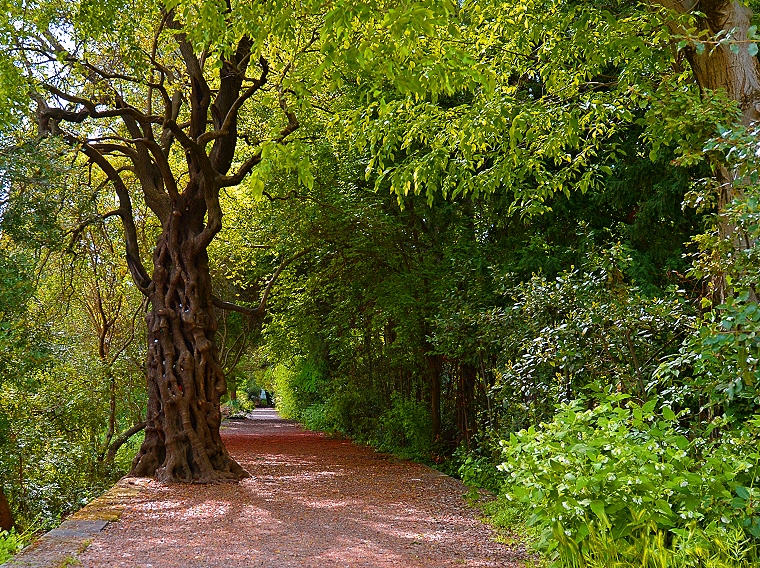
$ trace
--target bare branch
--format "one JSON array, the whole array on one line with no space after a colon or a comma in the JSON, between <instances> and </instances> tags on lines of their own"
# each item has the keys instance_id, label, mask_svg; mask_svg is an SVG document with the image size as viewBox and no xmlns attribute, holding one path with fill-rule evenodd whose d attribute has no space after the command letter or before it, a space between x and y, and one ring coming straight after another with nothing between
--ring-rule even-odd
<instances>
[{"instance_id":1,"label":"bare branch","mask_svg":"<svg viewBox=\"0 0 760 568\"><path fill-rule=\"evenodd\" d=\"M111 444L109 447L105 458L107 462L112 462L114 459L116 454L121 446L129 440L132 436L146 428L147 424L145 420L134 425L122 434L115 440Z\"/></svg>"},{"instance_id":2,"label":"bare branch","mask_svg":"<svg viewBox=\"0 0 760 568\"><path fill-rule=\"evenodd\" d=\"M48 107L48 112L51 117L69 122L73 122L80 123L88 117L97 118L104 118L130 116L141 122L162 124L164 121L163 117L146 115L131 106L124 104L119 108L102 111L97 110L95 102L91 100L69 94L52 85L44 84L44 88L54 95L66 101L84 106L86 110L75 112L65 110L53 107Z\"/></svg>"},{"instance_id":3,"label":"bare branch","mask_svg":"<svg viewBox=\"0 0 760 568\"><path fill-rule=\"evenodd\" d=\"M197 140L206 130L208 110L211 103L211 91L203 72L203 65L196 55L184 32L179 31L183 27L174 18L173 12L169 11L166 20L167 27L177 31L175 35L186 70L191 81L191 115L190 138Z\"/></svg>"},{"instance_id":4,"label":"bare branch","mask_svg":"<svg viewBox=\"0 0 760 568\"><path fill-rule=\"evenodd\" d=\"M274 273L272 277L267 283L262 295L259 305L255 308L249 308L232 303L224 301L215 296L212 296L213 304L216 307L225 310L233 311L254 317L263 317L266 309L266 304L273 285L279 277L283 270L290 264L296 260L304 256L311 251L311 247L291 257L281 263Z\"/></svg>"},{"instance_id":5,"label":"bare branch","mask_svg":"<svg viewBox=\"0 0 760 568\"><path fill-rule=\"evenodd\" d=\"M83 232L87 228L91 225L115 216L120 216L121 212L117 209L104 214L94 216L82 221L74 228L66 232L66 234L71 235L67 249L70 250Z\"/></svg>"},{"instance_id":6,"label":"bare branch","mask_svg":"<svg viewBox=\"0 0 760 568\"><path fill-rule=\"evenodd\" d=\"M168 120L165 125L172 133L180 143L184 149L188 150L197 158L201 170L204 174L209 182L214 182L217 177L216 173L210 160L204 149L188 136L177 124L174 120Z\"/></svg>"},{"instance_id":7,"label":"bare branch","mask_svg":"<svg viewBox=\"0 0 760 568\"><path fill-rule=\"evenodd\" d=\"M253 155L241 165L239 169L233 175L225 176L218 176L217 181L220 187L231 187L240 184L253 168L261 162L262 156L261 152L258 152Z\"/></svg>"},{"instance_id":8,"label":"bare branch","mask_svg":"<svg viewBox=\"0 0 760 568\"><path fill-rule=\"evenodd\" d=\"M172 200L179 200L179 193L175 178L170 165L160 146L154 140L147 138L139 138L134 141L143 144L148 148L153 156L154 160L160 171L167 191Z\"/></svg>"},{"instance_id":9,"label":"bare branch","mask_svg":"<svg viewBox=\"0 0 760 568\"><path fill-rule=\"evenodd\" d=\"M81 145L81 150L93 163L97 164L113 184L119 199L119 213L124 229L126 248L126 257L128 266L136 285L143 293L147 295L151 280L140 259L138 240L129 192L120 175L109 161L101 154L91 146L85 143ZM69 134L68 138L70 142L75 140Z\"/></svg>"}]
</instances>

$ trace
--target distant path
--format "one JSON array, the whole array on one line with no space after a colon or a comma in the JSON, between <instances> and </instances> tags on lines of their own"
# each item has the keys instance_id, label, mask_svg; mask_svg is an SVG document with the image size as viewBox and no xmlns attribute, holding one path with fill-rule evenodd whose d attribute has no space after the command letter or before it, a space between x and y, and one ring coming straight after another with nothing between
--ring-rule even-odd
<instances>
[{"instance_id":1,"label":"distant path","mask_svg":"<svg viewBox=\"0 0 760 568\"><path fill-rule=\"evenodd\" d=\"M231 420L221 433L231 454L253 475L239 484L203 485L165 485L151 480L139 495L130 500L120 519L95 536L90 546L79 558L83 567L193 568L198 567L242 568L252 567L295 568L369 567L373 568L442 567L522 567L521 551L493 542L490 529L478 520L478 512L467 506L462 496L467 489L459 482L420 465L379 455L368 448L305 431L294 423L279 419L274 411L259 409L247 420Z\"/></svg>"}]
</instances>

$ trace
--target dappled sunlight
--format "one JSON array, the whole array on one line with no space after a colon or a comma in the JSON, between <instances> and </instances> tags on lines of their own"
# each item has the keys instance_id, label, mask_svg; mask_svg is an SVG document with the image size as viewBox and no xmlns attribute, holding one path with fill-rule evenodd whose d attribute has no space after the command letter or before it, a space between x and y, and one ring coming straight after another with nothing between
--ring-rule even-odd
<instances>
[{"instance_id":1,"label":"dappled sunlight","mask_svg":"<svg viewBox=\"0 0 760 568\"><path fill-rule=\"evenodd\" d=\"M230 510L230 505L217 501L207 501L202 504L196 505L185 510L180 517L181 520L188 521L192 521L202 519L214 519L226 515Z\"/></svg>"},{"instance_id":2,"label":"dappled sunlight","mask_svg":"<svg viewBox=\"0 0 760 568\"><path fill-rule=\"evenodd\" d=\"M253 476L235 484L187 485L150 482L120 522L107 529L82 557L84 568L120 567L205 568L212 566L284 568L308 567L327 568L455 567L464 565L474 567L518 566L521 554L489 540L490 532L461 498L466 489L460 483L420 465L379 455L368 448L302 431L291 422L270 426L267 421L236 421L235 432L228 428L224 438L230 452Z\"/></svg>"},{"instance_id":3,"label":"dappled sunlight","mask_svg":"<svg viewBox=\"0 0 760 568\"><path fill-rule=\"evenodd\" d=\"M170 514L174 511L182 508L182 503L179 503L168 500L164 500L160 501L149 501L135 507L136 509L148 512L149 511L156 512L160 514Z\"/></svg>"},{"instance_id":4,"label":"dappled sunlight","mask_svg":"<svg viewBox=\"0 0 760 568\"><path fill-rule=\"evenodd\" d=\"M304 504L310 507L320 509L328 509L348 507L353 503L346 501L322 500L320 501L309 501Z\"/></svg>"},{"instance_id":5,"label":"dappled sunlight","mask_svg":"<svg viewBox=\"0 0 760 568\"><path fill-rule=\"evenodd\" d=\"M376 567L382 567L389 566L396 567L409 565L404 556L370 542L365 541L357 543L345 542L317 556L318 559L330 564L346 565L355 566L360 562L365 565Z\"/></svg>"}]
</instances>

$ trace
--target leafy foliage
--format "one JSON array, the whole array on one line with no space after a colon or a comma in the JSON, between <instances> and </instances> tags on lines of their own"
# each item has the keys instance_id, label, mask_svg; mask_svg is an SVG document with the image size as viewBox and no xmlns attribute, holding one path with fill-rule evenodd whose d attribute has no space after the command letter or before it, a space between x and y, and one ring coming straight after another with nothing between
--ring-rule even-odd
<instances>
[{"instance_id":1,"label":"leafy foliage","mask_svg":"<svg viewBox=\"0 0 760 568\"><path fill-rule=\"evenodd\" d=\"M623 395L607 395L590 411L577 402L561 407L552 421L514 434L504 444L503 463L498 467L506 475L505 490L509 497L530 506L527 524L539 527L543 534L538 546L555 553L561 565L592 565L601 560L602 543L613 543L622 550L640 548L636 555L648 567L670 557L678 566L710 558L731 561L712 540L727 539L738 530L746 533L741 539L749 543L732 565L748 566L757 560L760 537L760 512L756 505L756 488L760 473L760 456L757 452L758 423L754 420L747 428L726 433L718 440L702 437L687 438L675 412L668 406L659 407L655 398L640 406Z\"/></svg>"}]
</instances>

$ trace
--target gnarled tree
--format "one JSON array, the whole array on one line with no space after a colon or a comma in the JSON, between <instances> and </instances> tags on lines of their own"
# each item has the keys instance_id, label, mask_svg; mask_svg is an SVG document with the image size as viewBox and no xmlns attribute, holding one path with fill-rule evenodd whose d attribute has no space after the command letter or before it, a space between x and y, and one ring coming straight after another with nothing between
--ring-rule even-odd
<instances>
[{"instance_id":1,"label":"gnarled tree","mask_svg":"<svg viewBox=\"0 0 760 568\"><path fill-rule=\"evenodd\" d=\"M110 3L111 21L99 20L84 3L76 7L64 4L51 11L40 5L35 20L24 20L13 41L36 108L39 136L60 136L81 154L80 164L106 180L115 193L116 208L102 213L101 218L119 218L123 226L127 261L134 283L149 298L147 378L149 395L145 441L133 463L131 474L169 481L208 482L240 479L248 475L229 455L220 438L220 398L227 390L214 338L217 327L213 306L239 310L255 318L263 315L272 278L257 308L243 308L215 298L212 293L207 247L223 225L219 191L240 184L261 161L264 148L288 144L300 123L290 107L294 98L284 86L294 65L316 36L302 35L275 53L243 33L232 42L232 48L193 45L184 31L187 22L172 9L150 2L139 7ZM147 269L139 249L133 200L143 200L160 224L160 233L152 257L152 271ZM241 125L243 112L252 112L256 104L261 118ZM218 7L220 17L230 16L230 5ZM118 25L118 35L108 28Z\"/></svg>"}]
</instances>

